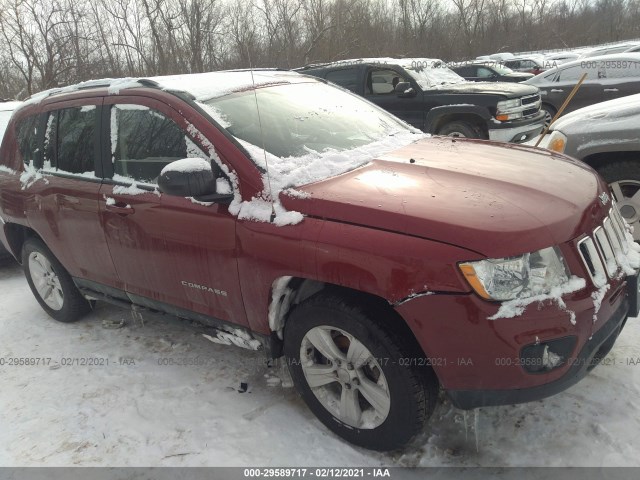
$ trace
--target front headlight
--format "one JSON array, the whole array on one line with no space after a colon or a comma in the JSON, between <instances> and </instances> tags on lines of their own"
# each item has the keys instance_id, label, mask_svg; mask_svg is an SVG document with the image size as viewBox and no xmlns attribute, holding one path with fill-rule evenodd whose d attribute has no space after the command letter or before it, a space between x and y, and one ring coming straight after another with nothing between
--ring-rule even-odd
<instances>
[{"instance_id":1,"label":"front headlight","mask_svg":"<svg viewBox=\"0 0 640 480\"><path fill-rule=\"evenodd\" d=\"M458 266L471 286L476 293L487 300L504 301L548 293L552 288L567 282L569 278L569 273L561 253L557 247L550 247L532 253L528 253L515 257L496 259L490 259L473 262L466 262Z\"/></svg>"},{"instance_id":2,"label":"front headlight","mask_svg":"<svg viewBox=\"0 0 640 480\"><path fill-rule=\"evenodd\" d=\"M522 118L522 114L523 108L521 104L521 99L511 99L497 102L497 106L496 119L500 121L504 121L513 120L517 119Z\"/></svg>"},{"instance_id":3,"label":"front headlight","mask_svg":"<svg viewBox=\"0 0 640 480\"><path fill-rule=\"evenodd\" d=\"M499 112L505 112L510 109L516 108L521 106L521 100L519 99L509 99L511 100L506 100L497 102L497 108Z\"/></svg>"},{"instance_id":4,"label":"front headlight","mask_svg":"<svg viewBox=\"0 0 640 480\"><path fill-rule=\"evenodd\" d=\"M559 131L554 131L550 133L549 140L546 147L548 149L559 153L563 153L565 149L567 142L567 137Z\"/></svg>"}]
</instances>

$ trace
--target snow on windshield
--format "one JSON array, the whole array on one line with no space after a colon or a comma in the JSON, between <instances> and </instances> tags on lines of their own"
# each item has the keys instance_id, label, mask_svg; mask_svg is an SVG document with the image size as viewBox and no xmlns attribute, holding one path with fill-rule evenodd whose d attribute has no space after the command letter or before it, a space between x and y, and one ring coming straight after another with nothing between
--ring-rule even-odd
<instances>
[{"instance_id":1,"label":"snow on windshield","mask_svg":"<svg viewBox=\"0 0 640 480\"><path fill-rule=\"evenodd\" d=\"M298 212L285 212L278 200L279 193L293 187L329 178L354 169L381 155L419 140L425 135L384 111L352 94L317 81L285 85L279 85L231 94L207 101L205 111L241 143L254 162L266 172L263 176L264 192L252 201L230 206L230 211L240 218L267 221L275 210L275 223L281 225L297 223L303 219Z\"/></svg>"}]
</instances>

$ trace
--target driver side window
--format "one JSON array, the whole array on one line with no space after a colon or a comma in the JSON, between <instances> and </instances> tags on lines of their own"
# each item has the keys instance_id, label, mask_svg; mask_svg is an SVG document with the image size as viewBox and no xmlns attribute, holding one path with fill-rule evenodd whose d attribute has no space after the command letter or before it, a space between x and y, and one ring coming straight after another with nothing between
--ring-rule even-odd
<instances>
[{"instance_id":1,"label":"driver side window","mask_svg":"<svg viewBox=\"0 0 640 480\"><path fill-rule=\"evenodd\" d=\"M371 70L367 79L367 93L374 95L387 95L393 93L397 84L401 82L406 82L408 81L397 72L389 69L380 69L378 70Z\"/></svg>"},{"instance_id":2,"label":"driver side window","mask_svg":"<svg viewBox=\"0 0 640 480\"><path fill-rule=\"evenodd\" d=\"M114 174L148 184L156 184L159 175L164 166L176 160L191 157L208 158L188 137L185 133L174 121L158 111L141 105L129 104L117 104L112 106L111 113L111 153L114 170Z\"/></svg>"}]
</instances>

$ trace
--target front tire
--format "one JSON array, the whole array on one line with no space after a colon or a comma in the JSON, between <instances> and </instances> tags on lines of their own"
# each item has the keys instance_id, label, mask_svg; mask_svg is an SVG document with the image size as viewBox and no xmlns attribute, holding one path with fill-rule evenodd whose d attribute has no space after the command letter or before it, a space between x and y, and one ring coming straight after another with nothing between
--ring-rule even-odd
<instances>
[{"instance_id":1,"label":"front tire","mask_svg":"<svg viewBox=\"0 0 640 480\"><path fill-rule=\"evenodd\" d=\"M482 134L481 129L476 125L467 122L459 121L455 121L446 124L438 130L438 135L461 138L486 139L486 136Z\"/></svg>"},{"instance_id":2,"label":"front tire","mask_svg":"<svg viewBox=\"0 0 640 480\"><path fill-rule=\"evenodd\" d=\"M419 358L423 357L411 340L395 333L373 309L368 310L353 300L349 301L333 293L320 292L302 303L291 312L286 324L284 351L294 383L299 393L316 416L332 431L352 443L370 449L385 451L402 447L421 431L435 406L438 392L438 383L432 369L420 366Z\"/></svg>"},{"instance_id":3,"label":"front tire","mask_svg":"<svg viewBox=\"0 0 640 480\"><path fill-rule=\"evenodd\" d=\"M27 281L36 299L47 313L56 320L62 322L75 322L92 310L90 304L78 290L69 274L42 241L36 238L30 238L25 241L22 251L22 263Z\"/></svg>"},{"instance_id":4,"label":"front tire","mask_svg":"<svg viewBox=\"0 0 640 480\"><path fill-rule=\"evenodd\" d=\"M555 108L550 105L546 104L542 104L541 109L545 114L544 124L544 128L548 128L557 112Z\"/></svg>"}]
</instances>

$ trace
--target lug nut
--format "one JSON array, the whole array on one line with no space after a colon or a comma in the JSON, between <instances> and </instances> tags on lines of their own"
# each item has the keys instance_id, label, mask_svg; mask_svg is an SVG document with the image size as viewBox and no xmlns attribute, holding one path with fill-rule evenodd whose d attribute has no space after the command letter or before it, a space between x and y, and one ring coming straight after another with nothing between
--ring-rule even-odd
<instances>
[{"instance_id":1,"label":"lug nut","mask_svg":"<svg viewBox=\"0 0 640 480\"><path fill-rule=\"evenodd\" d=\"M352 381L352 383L356 386L360 385L360 382L358 378L354 378Z\"/></svg>"},{"instance_id":2,"label":"lug nut","mask_svg":"<svg viewBox=\"0 0 640 480\"><path fill-rule=\"evenodd\" d=\"M346 382L344 386L347 390L351 389L351 384L347 383Z\"/></svg>"},{"instance_id":3,"label":"lug nut","mask_svg":"<svg viewBox=\"0 0 640 480\"><path fill-rule=\"evenodd\" d=\"M353 364L352 363L348 363L347 365L347 369L349 370L353 370L354 368Z\"/></svg>"}]
</instances>

